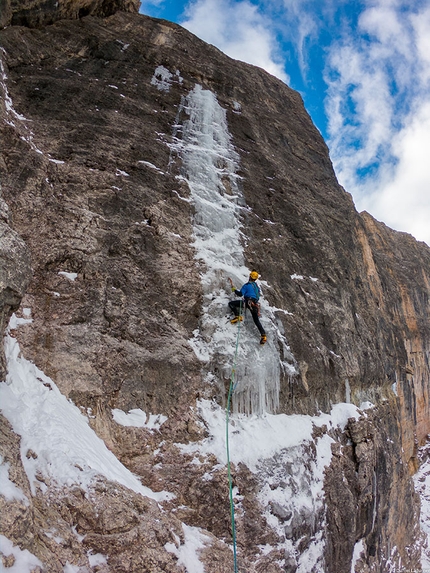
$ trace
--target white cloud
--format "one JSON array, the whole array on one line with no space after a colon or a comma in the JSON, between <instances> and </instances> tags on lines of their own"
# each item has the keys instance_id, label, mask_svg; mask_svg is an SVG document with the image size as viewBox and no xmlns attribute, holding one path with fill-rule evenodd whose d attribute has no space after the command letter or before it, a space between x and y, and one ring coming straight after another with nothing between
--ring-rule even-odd
<instances>
[{"instance_id":1,"label":"white cloud","mask_svg":"<svg viewBox=\"0 0 430 573\"><path fill-rule=\"evenodd\" d=\"M258 11L258 7L245 0L238 2L231 0L197 0L189 5L186 12L187 18L180 24L205 41L214 45L231 57L260 67L286 82L289 80L284 68L284 64L278 56L278 46L271 22Z\"/></svg>"},{"instance_id":2,"label":"white cloud","mask_svg":"<svg viewBox=\"0 0 430 573\"><path fill-rule=\"evenodd\" d=\"M399 1L373 0L371 6L360 15L357 29L350 29L341 40L331 45L327 61L326 80L329 86L326 104L330 136L329 145L333 162L340 181L354 197L359 209L365 209L394 228L412 233L416 237L430 244L430 165L425 150L430 147L430 6L418 11Z\"/></svg>"},{"instance_id":3,"label":"white cloud","mask_svg":"<svg viewBox=\"0 0 430 573\"><path fill-rule=\"evenodd\" d=\"M362 207L369 211L377 218L381 218L389 225L397 229L410 232L418 239L427 242L430 246L430 178L429 159L430 139L430 99L413 113L405 128L394 137L393 144L393 152L398 159L398 163L390 180L383 183L379 187L378 192L365 197L362 201Z\"/></svg>"}]
</instances>

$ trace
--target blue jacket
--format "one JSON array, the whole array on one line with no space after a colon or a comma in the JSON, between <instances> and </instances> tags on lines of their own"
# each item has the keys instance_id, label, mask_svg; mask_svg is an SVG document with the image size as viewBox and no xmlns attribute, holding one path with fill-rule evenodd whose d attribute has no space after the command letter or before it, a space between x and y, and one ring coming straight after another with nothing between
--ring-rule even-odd
<instances>
[{"instance_id":1,"label":"blue jacket","mask_svg":"<svg viewBox=\"0 0 430 573\"><path fill-rule=\"evenodd\" d=\"M258 301L260 297L261 293L259 286L254 282L248 282L244 284L240 290L235 290L235 294L238 296L242 296L246 299L254 299Z\"/></svg>"}]
</instances>

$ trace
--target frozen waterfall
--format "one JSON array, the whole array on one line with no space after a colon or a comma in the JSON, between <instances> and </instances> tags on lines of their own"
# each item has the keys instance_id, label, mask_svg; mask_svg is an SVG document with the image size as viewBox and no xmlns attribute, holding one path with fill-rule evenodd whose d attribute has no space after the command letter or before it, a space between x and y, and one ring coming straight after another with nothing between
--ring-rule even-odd
<instances>
[{"instance_id":1,"label":"frozen waterfall","mask_svg":"<svg viewBox=\"0 0 430 573\"><path fill-rule=\"evenodd\" d=\"M240 190L240 178L238 174L239 156L233 147L228 129L225 110L220 106L214 93L197 85L188 95L182 98L173 133L172 158L177 153L182 161L182 175L187 181L195 211L193 223L196 258L204 262L204 270L201 276L204 296L201 323L191 343L198 357L207 363L209 374L208 379L217 381L223 388L231 377L236 343L237 327L230 324L228 305L231 295L227 277L232 278L238 289L247 279L250 270L245 267L242 243L244 235L240 220L240 212L247 208ZM265 412L274 413L278 407L281 367L295 369L279 357L291 356L276 321L275 314L266 301L262 301L262 322L268 334L268 341L265 346L259 346L259 334L248 311L240 328L240 333L233 400L233 410L237 412L261 414Z\"/></svg>"}]
</instances>

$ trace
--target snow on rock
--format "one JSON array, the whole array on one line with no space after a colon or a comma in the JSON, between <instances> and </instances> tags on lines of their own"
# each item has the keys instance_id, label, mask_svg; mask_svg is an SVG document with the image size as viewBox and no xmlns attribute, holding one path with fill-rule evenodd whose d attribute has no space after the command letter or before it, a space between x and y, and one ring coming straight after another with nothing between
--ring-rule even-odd
<instances>
[{"instance_id":1,"label":"snow on rock","mask_svg":"<svg viewBox=\"0 0 430 573\"><path fill-rule=\"evenodd\" d=\"M27 475L33 496L36 492L36 484L44 492L50 487L79 485L88 491L94 480L100 475L111 481L115 481L136 492L159 501L173 498L171 493L163 492L156 493L143 485L107 448L105 444L89 426L88 420L72 402L62 395L55 383L32 363L22 356L17 340L10 335L11 326L17 327L17 319L13 314L8 333L5 338L5 349L8 371L6 381L0 383L0 402L2 414L7 418L16 433L21 436L21 460Z\"/></svg>"},{"instance_id":2,"label":"snow on rock","mask_svg":"<svg viewBox=\"0 0 430 573\"><path fill-rule=\"evenodd\" d=\"M152 169L156 171L161 174L163 174L165 173L152 163L144 160L140 160L139 159L138 164L143 165Z\"/></svg>"},{"instance_id":3,"label":"snow on rock","mask_svg":"<svg viewBox=\"0 0 430 573\"><path fill-rule=\"evenodd\" d=\"M366 552L365 544L362 538L359 541L355 543L353 554L350 571L351 573L355 573L355 567L357 563Z\"/></svg>"},{"instance_id":4,"label":"snow on rock","mask_svg":"<svg viewBox=\"0 0 430 573\"><path fill-rule=\"evenodd\" d=\"M14 120L26 121L25 117L17 112L14 108L13 103L8 91L6 80L7 80L7 76L2 59L2 56L7 55L4 49L0 47L0 86L3 91L4 101L7 114L10 118L6 122L13 126L14 126Z\"/></svg>"},{"instance_id":5,"label":"snow on rock","mask_svg":"<svg viewBox=\"0 0 430 573\"><path fill-rule=\"evenodd\" d=\"M113 409L112 413L114 421L119 424L124 426L139 427L143 427L151 430L159 430L162 424L169 419L165 416L160 414L150 414L148 415L140 409L132 409L127 413L119 409Z\"/></svg>"},{"instance_id":6,"label":"snow on rock","mask_svg":"<svg viewBox=\"0 0 430 573\"><path fill-rule=\"evenodd\" d=\"M0 553L7 557L11 556L13 559L13 565L7 568L7 573L31 573L37 567L43 568L43 563L26 549L22 550L18 547L13 545L13 543L3 535L0 535Z\"/></svg>"},{"instance_id":7,"label":"snow on rock","mask_svg":"<svg viewBox=\"0 0 430 573\"><path fill-rule=\"evenodd\" d=\"M99 565L107 564L108 561L106 556L100 553L94 554L90 551L88 551L87 554L88 559L91 567L95 567Z\"/></svg>"},{"instance_id":8,"label":"snow on rock","mask_svg":"<svg viewBox=\"0 0 430 573\"><path fill-rule=\"evenodd\" d=\"M73 273L64 271L61 271L57 273L61 276L63 276L69 280L74 281L75 281L78 275L77 273Z\"/></svg>"},{"instance_id":9,"label":"snow on rock","mask_svg":"<svg viewBox=\"0 0 430 573\"><path fill-rule=\"evenodd\" d=\"M237 338L240 334L235 372L236 388L233 399L233 409L237 412L254 413L275 412L278 406L280 378L282 370L290 375L295 374L294 359L288 347L280 322L276 318L275 312L266 301L262 300L262 323L268 334L268 343L262 348L259 344L259 334L248 311L243 324L239 324L240 331L229 323L228 303L232 296L228 278L233 280L238 289L248 280L249 271L244 263L243 245L244 235L240 219L241 212L247 209L239 185L239 156L233 146L227 124L225 110L220 106L214 93L197 84L187 96L182 98L175 123L171 148L171 164L178 155L182 162L182 175L187 181L195 211L193 226L196 257L204 266L201 276L204 295L201 323L190 343L199 359L207 363L207 369L213 373L213 380L221 386L230 378L233 367Z\"/></svg>"},{"instance_id":10,"label":"snow on rock","mask_svg":"<svg viewBox=\"0 0 430 573\"><path fill-rule=\"evenodd\" d=\"M168 543L164 546L166 550L176 555L178 559L178 565L183 565L188 573L204 573L205 571L203 564L199 558L199 551L205 548L206 544L211 541L209 537L203 533L199 528L188 526L182 523L185 541L183 545L180 545L179 538L176 539L176 544L172 543Z\"/></svg>"},{"instance_id":11,"label":"snow on rock","mask_svg":"<svg viewBox=\"0 0 430 573\"><path fill-rule=\"evenodd\" d=\"M291 555L298 554L292 534L303 526L314 535L308 547L297 556L298 573L307 573L322 562L325 543L323 536L324 529L321 524L324 520L324 470L330 463L332 455L331 446L334 441L327 432L314 439L313 432L315 427L344 430L349 418L358 419L362 413L355 405L342 403L334 406L329 414L322 414L318 416L273 414L247 416L242 414L235 414L230 417L229 445L230 459L234 465L245 464L258 479L260 483L258 498L265 511L266 522L284 539L277 547ZM176 444L182 453L197 457L215 455L220 464L226 464L226 412L218 405L207 400L198 402L198 409L209 436L202 441L186 444Z\"/></svg>"},{"instance_id":12,"label":"snow on rock","mask_svg":"<svg viewBox=\"0 0 430 573\"><path fill-rule=\"evenodd\" d=\"M9 472L10 464L3 461L3 458L0 454L0 493L7 501L15 500L23 501L24 505L29 506L29 501L27 497L22 490L15 485L9 478Z\"/></svg>"},{"instance_id":13,"label":"snow on rock","mask_svg":"<svg viewBox=\"0 0 430 573\"><path fill-rule=\"evenodd\" d=\"M418 471L413 478L416 490L420 497L421 506L420 521L422 530L426 538L427 542L422 552L421 562L423 571L430 571L430 454L430 445L428 444L421 449L421 456L426 459L422 463Z\"/></svg>"},{"instance_id":14,"label":"snow on rock","mask_svg":"<svg viewBox=\"0 0 430 573\"><path fill-rule=\"evenodd\" d=\"M355 405L345 403L334 405L330 413L317 416L280 414L276 415L269 414L248 416L241 414L230 415L232 430L229 440L231 461L236 464L243 463L252 471L258 471L262 460L276 457L280 451L286 448L294 448L306 442L314 442L312 435L314 426L344 429L349 418L360 418L361 412ZM198 404L198 413L204 421L209 436L200 442L191 442L187 444L177 444L183 453L191 453L214 454L222 465L226 463L225 427L226 421L225 410L215 403L208 400L201 400ZM324 467L329 463L331 456L326 450L320 450L321 458L324 462ZM329 437L330 443L334 441Z\"/></svg>"}]
</instances>

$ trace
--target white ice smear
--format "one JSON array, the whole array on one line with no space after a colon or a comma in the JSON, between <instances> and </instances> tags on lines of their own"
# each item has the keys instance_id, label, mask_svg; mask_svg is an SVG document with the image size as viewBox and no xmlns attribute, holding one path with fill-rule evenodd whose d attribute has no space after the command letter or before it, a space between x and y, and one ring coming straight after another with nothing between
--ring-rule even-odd
<instances>
[{"instance_id":1,"label":"white ice smear","mask_svg":"<svg viewBox=\"0 0 430 573\"><path fill-rule=\"evenodd\" d=\"M37 567L41 567L43 570L43 565L41 561L27 550L21 550L18 546L14 546L10 540L4 536L0 534L0 553L6 556L13 556L14 560L14 564L6 569L7 573L30 573Z\"/></svg>"},{"instance_id":2,"label":"white ice smear","mask_svg":"<svg viewBox=\"0 0 430 573\"><path fill-rule=\"evenodd\" d=\"M206 544L211 541L207 535L203 534L199 528L188 526L182 523L185 541L183 545L180 545L178 538L177 545L172 543L168 543L164 546L166 550L176 555L178 559L178 565L183 565L187 573L204 573L205 571L204 567L200 560L199 555L200 550L204 549Z\"/></svg>"},{"instance_id":3,"label":"white ice smear","mask_svg":"<svg viewBox=\"0 0 430 573\"><path fill-rule=\"evenodd\" d=\"M141 164L154 170L161 174L163 174L165 173L156 166L150 162L142 160L141 160L137 162L139 163L137 164Z\"/></svg>"},{"instance_id":4,"label":"white ice smear","mask_svg":"<svg viewBox=\"0 0 430 573\"><path fill-rule=\"evenodd\" d=\"M178 71L177 69L175 74L171 73L168 69L161 65L155 69L153 76L151 80L151 85L156 86L159 91L169 92L171 85L173 81L177 81L178 83L182 83L183 79L180 75L179 69Z\"/></svg>"},{"instance_id":5,"label":"white ice smear","mask_svg":"<svg viewBox=\"0 0 430 573\"><path fill-rule=\"evenodd\" d=\"M182 176L187 181L195 211L193 226L196 257L205 264L201 276L204 295L201 324L191 343L198 357L207 363L207 370L212 373L214 381L222 387L227 383L231 375L236 344L237 328L229 323L228 301L232 298L227 278L232 278L238 290L247 280L250 271L244 266L243 241L244 237L240 221L240 214L246 207L239 185L240 179L238 175L239 157L233 146L228 129L225 110L220 106L215 95L197 84L194 89L182 99L174 128L171 159L172 164L176 154L180 156L182 163ZM259 344L259 334L248 311L241 327L233 400L233 409L237 412L253 413L274 412L278 408L281 370L289 374L295 374L294 360L290 352L275 312L266 301L262 300L262 323L268 335L268 343L262 348Z\"/></svg>"},{"instance_id":6,"label":"white ice smear","mask_svg":"<svg viewBox=\"0 0 430 573\"><path fill-rule=\"evenodd\" d=\"M63 276L69 280L74 281L75 281L78 275L77 273L73 273L64 271L61 271L57 273L62 276Z\"/></svg>"},{"instance_id":7,"label":"white ice smear","mask_svg":"<svg viewBox=\"0 0 430 573\"><path fill-rule=\"evenodd\" d=\"M150 414L148 415L140 409L132 409L127 413L119 409L112 409L113 420L120 425L132 427L143 427L150 430L159 430L162 424L168 419L166 416L159 414Z\"/></svg>"},{"instance_id":8,"label":"white ice smear","mask_svg":"<svg viewBox=\"0 0 430 573\"><path fill-rule=\"evenodd\" d=\"M7 362L8 374L5 382L0 382L0 405L2 413L12 425L13 429L21 438L21 460L27 475L33 496L36 492L36 484L45 492L49 487L78 485L87 491L98 476L104 476L107 480L115 481L136 492L159 501L170 499L173 495L166 492L156 493L143 485L107 448L105 444L89 426L88 420L74 404L61 394L55 383L32 363L22 356L16 339L8 333L5 339L5 351ZM14 325L17 319L13 316Z\"/></svg>"},{"instance_id":9,"label":"white ice smear","mask_svg":"<svg viewBox=\"0 0 430 573\"><path fill-rule=\"evenodd\" d=\"M170 90L170 86L173 75L168 69L161 65L156 68L151 81L151 85L156 86L159 91L164 91L168 92Z\"/></svg>"},{"instance_id":10,"label":"white ice smear","mask_svg":"<svg viewBox=\"0 0 430 573\"><path fill-rule=\"evenodd\" d=\"M355 573L355 567L362 555L364 556L366 552L365 551L364 543L363 539L360 539L359 541L355 543L353 554L353 558L352 559L350 572Z\"/></svg>"},{"instance_id":11,"label":"white ice smear","mask_svg":"<svg viewBox=\"0 0 430 573\"><path fill-rule=\"evenodd\" d=\"M92 554L91 551L88 551L87 554L88 559L91 567L94 567L98 565L102 565L107 563L108 561L106 556L102 554L98 553L96 554Z\"/></svg>"}]
</instances>

